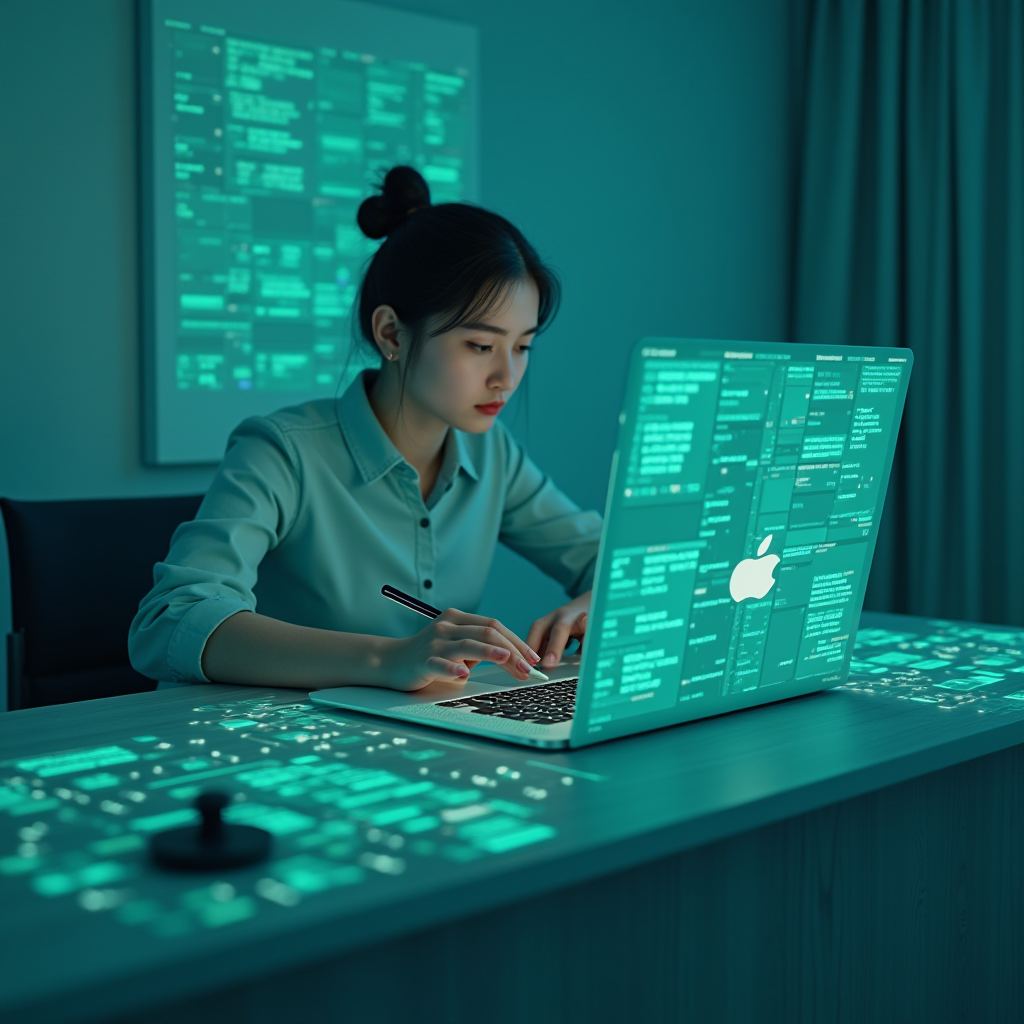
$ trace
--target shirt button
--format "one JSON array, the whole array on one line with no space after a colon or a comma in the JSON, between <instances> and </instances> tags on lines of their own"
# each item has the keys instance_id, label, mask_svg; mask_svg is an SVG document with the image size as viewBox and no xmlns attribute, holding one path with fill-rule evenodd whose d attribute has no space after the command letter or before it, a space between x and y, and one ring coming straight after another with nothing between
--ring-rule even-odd
<instances>
[{"instance_id":1,"label":"shirt button","mask_svg":"<svg viewBox=\"0 0 1024 1024\"><path fill-rule=\"evenodd\" d=\"M430 524L430 519L425 517L420 519L420 526L424 528L428 527Z\"/></svg>"},{"instance_id":2,"label":"shirt button","mask_svg":"<svg viewBox=\"0 0 1024 1024\"><path fill-rule=\"evenodd\" d=\"M428 579L423 582L424 589L431 589L433 585L431 580Z\"/></svg>"}]
</instances>

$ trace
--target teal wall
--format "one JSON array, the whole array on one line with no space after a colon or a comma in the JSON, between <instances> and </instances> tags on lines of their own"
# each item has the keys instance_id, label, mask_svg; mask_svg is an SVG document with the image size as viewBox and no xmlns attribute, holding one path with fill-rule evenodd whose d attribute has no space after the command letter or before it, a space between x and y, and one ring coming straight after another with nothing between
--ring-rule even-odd
<instances>
[{"instance_id":1,"label":"teal wall","mask_svg":"<svg viewBox=\"0 0 1024 1024\"><path fill-rule=\"evenodd\" d=\"M481 30L483 202L515 221L563 275L566 302L555 325L538 343L530 380L528 438L533 457L582 505L602 508L627 348L641 334L783 339L785 329L789 200L785 0L524 0L502 4L473 0L408 0L391 6L478 24ZM141 465L139 431L134 4L129 0L4 0L0 14L0 372L0 494L25 500L198 492L208 484L212 469L152 469ZM560 600L559 588L514 556L500 552L485 607L519 630ZM0 632L11 626L5 543L0 554Z\"/></svg>"}]
</instances>

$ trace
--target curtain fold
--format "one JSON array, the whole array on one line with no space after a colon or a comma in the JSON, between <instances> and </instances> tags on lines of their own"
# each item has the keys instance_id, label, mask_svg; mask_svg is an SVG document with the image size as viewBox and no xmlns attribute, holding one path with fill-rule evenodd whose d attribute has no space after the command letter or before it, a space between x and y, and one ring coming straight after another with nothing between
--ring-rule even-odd
<instances>
[{"instance_id":1,"label":"curtain fold","mask_svg":"<svg viewBox=\"0 0 1024 1024\"><path fill-rule=\"evenodd\" d=\"M800 0L795 4L796 154L790 317L790 339L809 343L908 346L916 356L866 607L931 616L1024 624L1024 3L1017 0Z\"/></svg>"}]
</instances>

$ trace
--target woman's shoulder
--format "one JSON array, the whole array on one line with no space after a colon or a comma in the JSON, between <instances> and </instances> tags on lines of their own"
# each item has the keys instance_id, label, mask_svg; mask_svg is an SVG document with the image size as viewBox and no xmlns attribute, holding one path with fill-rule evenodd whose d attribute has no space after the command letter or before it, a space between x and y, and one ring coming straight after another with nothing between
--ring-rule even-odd
<instances>
[{"instance_id":1,"label":"woman's shoulder","mask_svg":"<svg viewBox=\"0 0 1024 1024\"><path fill-rule=\"evenodd\" d=\"M289 434L338 429L337 400L332 398L324 398L310 401L300 404L279 409L269 415L253 418L268 421L276 430Z\"/></svg>"},{"instance_id":2,"label":"woman's shoulder","mask_svg":"<svg viewBox=\"0 0 1024 1024\"><path fill-rule=\"evenodd\" d=\"M233 430L229 442L229 448L241 442L267 443L283 450L293 462L301 461L304 452L321 444L340 441L336 403L335 399L319 399L283 408L268 414L249 417L243 421Z\"/></svg>"},{"instance_id":3,"label":"woman's shoulder","mask_svg":"<svg viewBox=\"0 0 1024 1024\"><path fill-rule=\"evenodd\" d=\"M255 434L270 436L276 439L287 437L297 441L304 435L338 430L338 419L335 399L319 399L283 408L267 414L248 417L235 428L233 435L242 436Z\"/></svg>"}]
</instances>

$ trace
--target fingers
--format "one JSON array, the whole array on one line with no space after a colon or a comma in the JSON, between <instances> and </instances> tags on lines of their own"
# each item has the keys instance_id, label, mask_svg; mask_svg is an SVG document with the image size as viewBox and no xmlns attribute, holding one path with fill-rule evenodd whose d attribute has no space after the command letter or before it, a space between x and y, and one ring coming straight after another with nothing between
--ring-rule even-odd
<instances>
[{"instance_id":1,"label":"fingers","mask_svg":"<svg viewBox=\"0 0 1024 1024\"><path fill-rule=\"evenodd\" d=\"M496 663L520 681L527 679L532 665L519 655L518 651L510 651L507 647L492 645L485 642L466 638L450 642L446 650L450 657L456 657L460 660L474 657L475 661L467 661L470 666L479 661L490 661ZM486 632L487 627L460 627L464 629L480 628Z\"/></svg>"},{"instance_id":2,"label":"fingers","mask_svg":"<svg viewBox=\"0 0 1024 1024\"><path fill-rule=\"evenodd\" d=\"M534 621L530 628L527 638L527 644L533 651L540 651L542 650L552 624L556 621L558 613L556 611Z\"/></svg>"},{"instance_id":3,"label":"fingers","mask_svg":"<svg viewBox=\"0 0 1024 1024\"><path fill-rule=\"evenodd\" d=\"M523 658L530 666L539 661L539 656L534 649L496 619L460 612L455 609L448 609L443 616L450 624L461 627L474 627L494 631L485 635L489 642L506 646L512 655Z\"/></svg>"},{"instance_id":4,"label":"fingers","mask_svg":"<svg viewBox=\"0 0 1024 1024\"><path fill-rule=\"evenodd\" d=\"M566 646L571 638L575 636L582 637L585 631L587 616L587 612L582 612L573 619L563 619L556 621L551 630L546 646L546 650L541 663L542 667L550 667L555 665L561 660Z\"/></svg>"},{"instance_id":5,"label":"fingers","mask_svg":"<svg viewBox=\"0 0 1024 1024\"><path fill-rule=\"evenodd\" d=\"M514 655L507 647L464 636L448 639L442 639L435 647L440 656L465 664L488 661L505 666L520 661L517 651Z\"/></svg>"},{"instance_id":6,"label":"fingers","mask_svg":"<svg viewBox=\"0 0 1024 1024\"><path fill-rule=\"evenodd\" d=\"M434 680L441 680L453 682L463 681L469 674L469 669L463 664L438 656L433 656L427 659L426 666Z\"/></svg>"},{"instance_id":7,"label":"fingers","mask_svg":"<svg viewBox=\"0 0 1024 1024\"><path fill-rule=\"evenodd\" d=\"M469 669L461 663L438 656L431 656L420 663L412 677L400 682L391 683L392 688L407 692L417 691L436 681L452 683L463 683L469 674Z\"/></svg>"}]
</instances>

